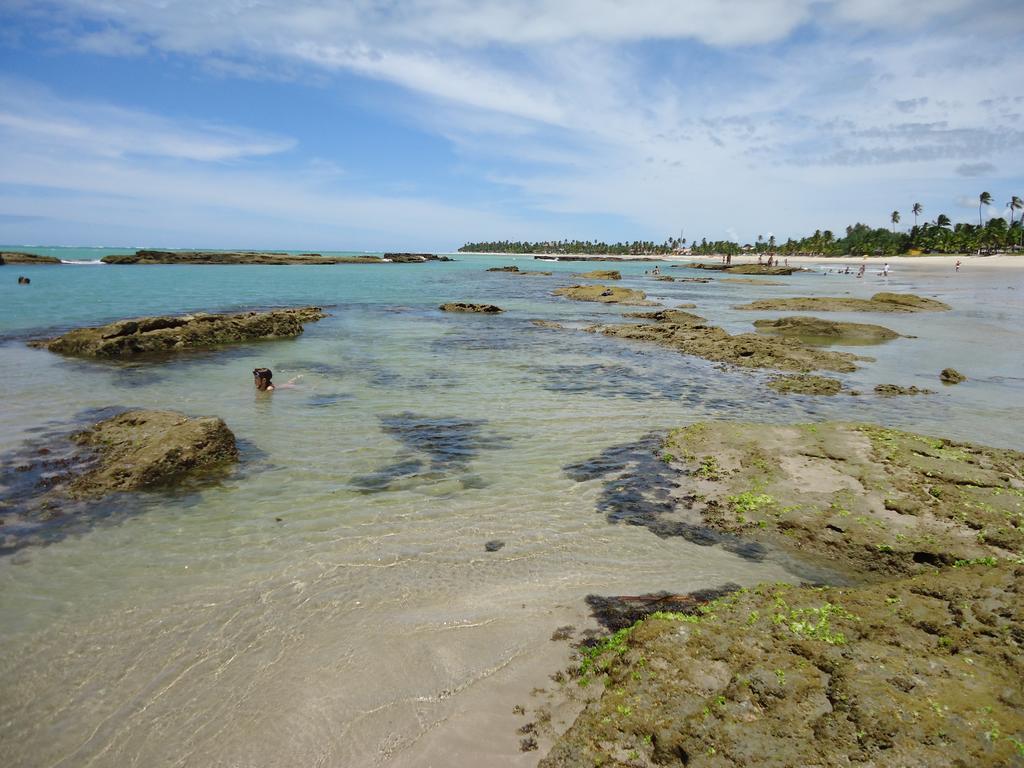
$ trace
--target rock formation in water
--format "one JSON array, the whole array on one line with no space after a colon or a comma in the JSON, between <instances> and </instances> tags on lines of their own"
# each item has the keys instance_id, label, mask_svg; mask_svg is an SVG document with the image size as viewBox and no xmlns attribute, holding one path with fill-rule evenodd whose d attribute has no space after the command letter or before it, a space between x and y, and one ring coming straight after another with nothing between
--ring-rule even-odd
<instances>
[{"instance_id":1,"label":"rock formation in water","mask_svg":"<svg viewBox=\"0 0 1024 768\"><path fill-rule=\"evenodd\" d=\"M20 252L4 251L0 251L0 265L9 264L61 264L60 258L55 257L38 255Z\"/></svg>"},{"instance_id":2,"label":"rock formation in water","mask_svg":"<svg viewBox=\"0 0 1024 768\"><path fill-rule=\"evenodd\" d=\"M940 373L939 377L942 382L949 384L957 384L967 380L966 376L953 368L945 368Z\"/></svg>"},{"instance_id":3,"label":"rock formation in water","mask_svg":"<svg viewBox=\"0 0 1024 768\"><path fill-rule=\"evenodd\" d=\"M916 395L923 394L933 394L935 393L931 390L914 386L904 386L892 384L879 384L874 387L874 393L884 396Z\"/></svg>"},{"instance_id":4,"label":"rock formation in water","mask_svg":"<svg viewBox=\"0 0 1024 768\"><path fill-rule=\"evenodd\" d=\"M503 309L495 305L458 302L451 302L440 305L439 310L446 312L478 313L487 314L495 314L503 312Z\"/></svg>"},{"instance_id":5,"label":"rock formation in water","mask_svg":"<svg viewBox=\"0 0 1024 768\"><path fill-rule=\"evenodd\" d=\"M829 396L837 394L843 389L840 381L836 379L809 374L797 374L793 375L776 377L768 382L768 388L783 394L824 395Z\"/></svg>"},{"instance_id":6,"label":"rock formation in water","mask_svg":"<svg viewBox=\"0 0 1024 768\"><path fill-rule=\"evenodd\" d=\"M782 336L807 337L838 343L857 344L878 343L901 337L897 332L883 326L872 324L833 321L813 317L799 316L788 316L776 319L763 319L754 321L754 326L759 332Z\"/></svg>"},{"instance_id":7,"label":"rock formation in water","mask_svg":"<svg viewBox=\"0 0 1024 768\"><path fill-rule=\"evenodd\" d=\"M645 292L633 289L600 285L576 285L556 289L553 294L575 300L604 303L613 303L636 306L657 306L657 302L647 301Z\"/></svg>"},{"instance_id":8,"label":"rock formation in water","mask_svg":"<svg viewBox=\"0 0 1024 768\"><path fill-rule=\"evenodd\" d=\"M950 310L949 306L941 301L912 294L882 292L876 294L869 299L846 297L801 297L758 300L747 304L733 307L740 310L821 311L859 312L894 312L894 313Z\"/></svg>"},{"instance_id":9,"label":"rock formation in water","mask_svg":"<svg viewBox=\"0 0 1024 768\"><path fill-rule=\"evenodd\" d=\"M588 272L579 274L578 277L587 279L610 280L621 280L621 272L614 270L595 270Z\"/></svg>"},{"instance_id":10,"label":"rock formation in water","mask_svg":"<svg viewBox=\"0 0 1024 768\"><path fill-rule=\"evenodd\" d=\"M115 491L130 491L167 486L189 474L237 462L238 454L234 435L221 419L213 416L191 418L173 411L135 410L104 420L72 437L77 444L95 449L98 455L98 463L94 468L71 480L68 486L70 494L77 497L99 497Z\"/></svg>"},{"instance_id":11,"label":"rock formation in water","mask_svg":"<svg viewBox=\"0 0 1024 768\"><path fill-rule=\"evenodd\" d=\"M185 350L254 341L295 337L303 333L303 324L321 319L326 315L318 306L302 308L228 314L200 314L148 317L117 321L104 326L76 329L52 339L29 342L32 346L44 348L56 353L74 356L115 359L147 354L180 352Z\"/></svg>"}]
</instances>

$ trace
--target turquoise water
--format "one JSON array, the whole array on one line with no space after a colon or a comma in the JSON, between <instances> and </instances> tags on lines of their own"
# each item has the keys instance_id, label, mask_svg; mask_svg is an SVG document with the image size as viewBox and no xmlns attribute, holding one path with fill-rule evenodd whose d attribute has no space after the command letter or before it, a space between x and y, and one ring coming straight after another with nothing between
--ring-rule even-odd
<instances>
[{"instance_id":1,"label":"turquoise water","mask_svg":"<svg viewBox=\"0 0 1024 768\"><path fill-rule=\"evenodd\" d=\"M589 594L631 594L800 577L779 560L750 560L726 548L655 536L643 525L616 524L616 503L631 503L613 479L567 468L629 443L643 456L648 434L708 417L783 422L836 418L861 420L1024 449L1024 289L1018 269L981 268L956 274L938 265L901 265L889 279L807 274L787 278L784 286L654 282L639 263L617 263L628 285L669 306L692 302L712 322L739 333L767 314L736 311L730 305L761 297L911 291L943 299L954 311L922 315L835 316L885 325L913 337L855 351L876 358L843 380L866 395L830 398L782 397L765 388L766 372L734 370L660 349L574 331L630 310L557 299L550 291L597 265L458 255L452 264L299 266L0 266L0 359L5 375L0 454L9 455L49 430L69 429L109 407L158 407L222 416L240 439L244 461L223 483L203 489L116 499L87 522L45 532L46 542L0 558L0 745L5 765L532 765L538 755L519 753L513 704L539 705L532 687L553 688L546 676L568 659L568 649L547 639L558 625L592 626L583 598ZM70 327L147 314L310 304L325 306L331 315L297 339L186 355L165 363L115 364L67 360L26 346L24 340ZM260 364L273 368L278 382L299 376L296 387L257 397L249 371ZM507 310L500 316L446 315L435 307L450 300L496 303ZM938 389L934 396L884 399L869 393L878 382ZM521 277L484 270L503 263L556 272L552 277ZM942 387L936 373L950 364L970 376L965 385ZM61 258L89 261L114 250L60 249ZM566 331L537 328L531 319L563 321ZM483 550L493 538L506 543L497 553Z\"/></svg>"}]
</instances>

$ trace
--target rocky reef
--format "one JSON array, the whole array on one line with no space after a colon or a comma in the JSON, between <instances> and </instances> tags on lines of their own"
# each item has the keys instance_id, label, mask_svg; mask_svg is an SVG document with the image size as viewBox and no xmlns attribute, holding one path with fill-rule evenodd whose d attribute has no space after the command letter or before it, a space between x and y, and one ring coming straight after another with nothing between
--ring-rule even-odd
<instances>
[{"instance_id":1,"label":"rocky reef","mask_svg":"<svg viewBox=\"0 0 1024 768\"><path fill-rule=\"evenodd\" d=\"M549 276L554 273L547 271L540 271L520 270L518 266L505 266L503 267L493 267L486 270L488 272L497 272L513 274L521 276Z\"/></svg>"},{"instance_id":2,"label":"rocky reef","mask_svg":"<svg viewBox=\"0 0 1024 768\"><path fill-rule=\"evenodd\" d=\"M840 322L805 316L789 316L776 319L763 319L754 321L754 326L759 332L796 338L812 343L867 344L879 343L900 337L901 335L884 326L862 323Z\"/></svg>"},{"instance_id":3,"label":"rocky reef","mask_svg":"<svg viewBox=\"0 0 1024 768\"><path fill-rule=\"evenodd\" d=\"M578 277L587 279L608 280L621 280L621 273L616 270L595 270L588 272L579 274Z\"/></svg>"},{"instance_id":4,"label":"rocky reef","mask_svg":"<svg viewBox=\"0 0 1024 768\"><path fill-rule=\"evenodd\" d=\"M0 251L0 265L9 264L20 264L24 265L39 264L61 264L60 258L55 257L31 254L22 252Z\"/></svg>"},{"instance_id":5,"label":"rocky reef","mask_svg":"<svg viewBox=\"0 0 1024 768\"><path fill-rule=\"evenodd\" d=\"M750 368L763 368L803 372L818 370L849 372L855 370L857 357L850 354L817 349L793 340L769 337L753 333L732 335L720 327L706 325L702 317L678 310L668 310L648 315L657 322L645 324L592 325L588 331L625 339L652 342L675 349L680 352L714 361Z\"/></svg>"},{"instance_id":6,"label":"rocky reef","mask_svg":"<svg viewBox=\"0 0 1024 768\"><path fill-rule=\"evenodd\" d=\"M505 311L496 305L488 304L481 304L458 302L451 302L440 305L439 310L446 312L479 313L488 314L496 314Z\"/></svg>"},{"instance_id":7,"label":"rocky reef","mask_svg":"<svg viewBox=\"0 0 1024 768\"><path fill-rule=\"evenodd\" d=\"M945 368L940 373L939 377L942 382L948 384L957 384L967 380L966 376L953 368Z\"/></svg>"},{"instance_id":8,"label":"rocky reef","mask_svg":"<svg viewBox=\"0 0 1024 768\"><path fill-rule=\"evenodd\" d=\"M240 264L257 265L315 265L405 263L421 263L429 261L451 261L450 257L424 253L387 253L382 256L324 256L318 253L294 254L279 252L239 251L175 251L143 249L132 254L104 256L101 260L105 263L122 265L133 264L151 265L162 264L236 265Z\"/></svg>"},{"instance_id":9,"label":"rocky reef","mask_svg":"<svg viewBox=\"0 0 1024 768\"><path fill-rule=\"evenodd\" d=\"M1024 454L862 424L824 423L787 426L709 422L677 429L664 438L658 457L677 475L671 493L678 524L708 527L806 563L817 563L851 586L764 585L736 591L708 602L677 600L678 608L651 608L640 621L581 648L579 664L569 672L584 684L600 676L606 685L540 764L545 768L604 766L856 765L945 766L1011 766L1024 764L1024 484Z\"/></svg>"},{"instance_id":10,"label":"rocky reef","mask_svg":"<svg viewBox=\"0 0 1024 768\"><path fill-rule=\"evenodd\" d=\"M758 300L733 308L743 310L818 311L863 312L896 312L894 313L950 310L948 305L938 300L911 294L880 292L867 299L847 297L801 297Z\"/></svg>"},{"instance_id":11,"label":"rocky reef","mask_svg":"<svg viewBox=\"0 0 1024 768\"><path fill-rule=\"evenodd\" d=\"M935 393L931 390L914 386L904 386L892 384L882 384L874 386L874 393L884 396L916 395L923 394L933 394Z\"/></svg>"},{"instance_id":12,"label":"rocky reef","mask_svg":"<svg viewBox=\"0 0 1024 768\"><path fill-rule=\"evenodd\" d=\"M303 333L303 324L321 319L326 315L319 306L300 308L229 314L209 314L203 313L180 316L155 316L117 321L103 326L76 329L55 338L30 342L30 345L61 354L73 356L114 359L150 354L171 353L228 344L295 337Z\"/></svg>"},{"instance_id":13,"label":"rocky reef","mask_svg":"<svg viewBox=\"0 0 1024 768\"><path fill-rule=\"evenodd\" d=\"M553 294L575 300L606 303L613 303L637 306L657 306L656 302L646 301L646 294L642 291L633 289L600 285L576 285L556 289Z\"/></svg>"},{"instance_id":14,"label":"rocky reef","mask_svg":"<svg viewBox=\"0 0 1024 768\"><path fill-rule=\"evenodd\" d=\"M684 266L689 268L724 272L732 274L753 275L789 275L799 271L805 271L800 267L791 267L774 265L769 267L763 264L745 264L727 265L719 263L708 263L694 262Z\"/></svg>"},{"instance_id":15,"label":"rocky reef","mask_svg":"<svg viewBox=\"0 0 1024 768\"><path fill-rule=\"evenodd\" d=\"M837 394L843 389L840 381L836 379L809 374L796 374L787 376L781 376L771 379L768 384L769 388L782 394L825 395L829 396Z\"/></svg>"}]
</instances>

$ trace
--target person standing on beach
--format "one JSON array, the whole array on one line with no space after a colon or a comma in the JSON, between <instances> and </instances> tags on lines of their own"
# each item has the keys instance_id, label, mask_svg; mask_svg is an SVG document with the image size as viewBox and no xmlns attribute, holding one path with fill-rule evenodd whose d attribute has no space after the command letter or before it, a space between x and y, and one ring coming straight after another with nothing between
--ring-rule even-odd
<instances>
[{"instance_id":1,"label":"person standing on beach","mask_svg":"<svg viewBox=\"0 0 1024 768\"><path fill-rule=\"evenodd\" d=\"M889 263L885 262L883 266L882 272L880 273L883 277L887 277L889 274L890 268Z\"/></svg>"},{"instance_id":2,"label":"person standing on beach","mask_svg":"<svg viewBox=\"0 0 1024 768\"><path fill-rule=\"evenodd\" d=\"M961 262L958 258L955 263L955 272L959 272L960 270Z\"/></svg>"}]
</instances>

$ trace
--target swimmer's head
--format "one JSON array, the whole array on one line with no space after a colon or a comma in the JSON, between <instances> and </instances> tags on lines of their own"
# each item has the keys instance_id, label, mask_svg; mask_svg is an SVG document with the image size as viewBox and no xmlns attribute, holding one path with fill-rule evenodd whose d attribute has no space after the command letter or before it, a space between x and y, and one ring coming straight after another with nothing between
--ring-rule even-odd
<instances>
[{"instance_id":1,"label":"swimmer's head","mask_svg":"<svg viewBox=\"0 0 1024 768\"><path fill-rule=\"evenodd\" d=\"M255 386L257 390L265 390L272 386L272 380L273 372L268 368L254 368L253 373Z\"/></svg>"}]
</instances>

